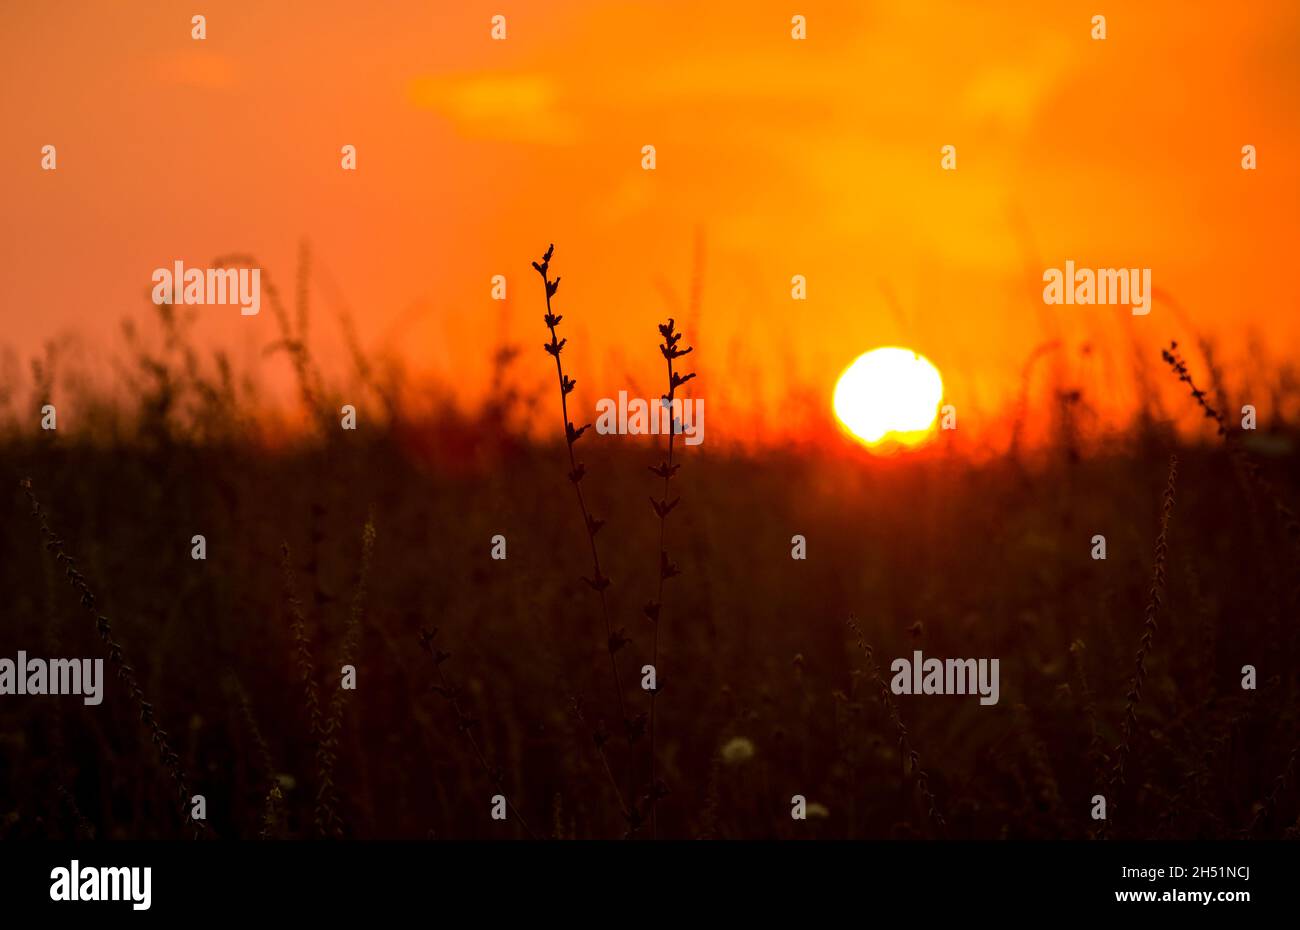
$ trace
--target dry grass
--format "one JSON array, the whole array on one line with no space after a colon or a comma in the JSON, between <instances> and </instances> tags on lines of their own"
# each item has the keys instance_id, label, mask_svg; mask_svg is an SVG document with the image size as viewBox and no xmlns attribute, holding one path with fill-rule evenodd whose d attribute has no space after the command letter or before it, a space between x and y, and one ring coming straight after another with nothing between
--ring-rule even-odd
<instances>
[{"instance_id":1,"label":"dry grass","mask_svg":"<svg viewBox=\"0 0 1300 930\"><path fill-rule=\"evenodd\" d=\"M657 802L668 794L667 786L659 779L656 750L656 708L659 691L660 657L660 636L664 620L664 584L681 573L678 565L670 559L666 545L667 518L681 498L669 498L671 483L680 467L674 460L675 425L668 433L665 441L666 456L650 470L663 480L663 491L660 500L651 499L650 503L659 521L659 545L656 595L642 610L653 626L652 637L651 663L656 675L656 687L650 690L649 734L650 752L650 778L646 793L654 837L658 835ZM659 348L666 362L667 376L667 393L660 398L671 416L677 389L695 377L694 373L683 375L674 370L674 361L694 351L691 347L679 348L682 334L675 331L675 321L671 317L658 329L664 341Z\"/></svg>"},{"instance_id":2,"label":"dry grass","mask_svg":"<svg viewBox=\"0 0 1300 930\"><path fill-rule=\"evenodd\" d=\"M221 837L781 837L1083 838L1094 834L1090 798L1111 781L1122 796L1105 834L1114 837L1293 837L1300 822L1296 783L1300 690L1291 520L1300 486L1294 451L1266 459L1225 426L1173 347L1171 364L1225 433L1225 443L1177 443L1153 405L1123 438L1082 443L1070 414L1060 413L1060 438L1040 455L1021 437L1014 455L973 462L956 455L873 463L832 450L691 451L689 505L669 509L677 463L669 438L656 526L645 518L647 441L583 435L546 255L539 264L564 426L563 440L540 445L516 429L539 398L511 387L516 356L501 346L489 408L413 416L381 358L359 364L356 384L328 385L307 350L306 295L300 284L298 320L279 308L301 399L331 432L268 449L247 393L229 367L198 365L180 313L168 320L170 347L134 358L138 405L85 434L2 432L0 448L13 473L3 515L7 643L33 652L42 642L68 656L108 655L116 670L99 708L64 699L0 699L0 837L156 838L191 832L175 815L192 790L207 796L211 834ZM875 662L916 649L932 656L1000 658L1002 701L892 695ZM669 699L652 698L653 747L623 688L622 670L668 659ZM610 582L658 564L652 619L672 624L635 642L615 623L645 601ZM321 412L339 396L366 396L380 416L346 436ZM591 569L577 579L573 501L557 493L556 456L566 459ZM27 393L58 394L58 358L51 352ZM358 667L358 690L341 695L332 659ZM503 530L511 542L508 562L491 562L483 542ZM1109 539L1109 560L1092 562L1085 541L1100 531ZM208 561L191 560L187 542L196 531L208 537ZM804 794L817 816L791 821L791 795ZM508 798L506 823L488 817L490 793ZM807 562L789 558L794 532L810 540ZM692 581L663 589L676 558ZM1241 668L1258 669L1259 690L1243 691ZM861 610L850 638L841 617Z\"/></svg>"},{"instance_id":3,"label":"dry grass","mask_svg":"<svg viewBox=\"0 0 1300 930\"><path fill-rule=\"evenodd\" d=\"M64 570L65 575L81 606L94 621L95 629L115 673L114 678L128 697L156 751L158 759L170 778L183 821L190 826L194 838L201 838L207 824L190 819L191 796L188 779L178 755L173 749L170 736L160 725L154 704L146 699L134 666L127 662L123 647L115 637L111 620L96 610L96 598L77 562L68 552L62 537L53 531L48 518L33 490L31 480L24 480L21 485L39 529L40 538L46 550ZM69 808L78 821L78 826L84 830L85 824L74 801L69 801ZM111 685L106 680L101 686L107 688Z\"/></svg>"},{"instance_id":4,"label":"dry grass","mask_svg":"<svg viewBox=\"0 0 1300 930\"><path fill-rule=\"evenodd\" d=\"M914 747L907 729L903 723L895 700L874 659L874 650L867 644L863 632L851 616L847 622L854 635L867 667L867 672L896 735L899 755L904 760L903 777L905 785L914 785L923 800L925 814L939 837L945 835L946 823L938 808L938 802L930 787L930 776L922 767L919 753Z\"/></svg>"},{"instance_id":5,"label":"dry grass","mask_svg":"<svg viewBox=\"0 0 1300 930\"><path fill-rule=\"evenodd\" d=\"M602 570L596 536L606 522L594 516L588 508L581 484L587 473L585 465L576 459L573 447L591 427L590 423L576 428L569 414L568 398L578 382L565 374L561 356L568 339L559 339L557 329L563 317L552 311L552 300L558 290L560 279L551 280L548 276L549 264L554 252L553 243L539 262L532 263L544 283L546 307L545 321L552 339L543 348L554 358L560 395L566 447L570 468L568 478L574 488L592 560L592 577L583 579L598 595L618 712L627 743L628 791L618 793L629 834L635 834L643 823L644 815L635 790L634 746L644 733L646 721L644 713L629 717L619 665L619 653L630 641L625 628L612 626L607 594L612 581ZM606 753L606 741L598 730L593 738L604 766L618 790Z\"/></svg>"}]
</instances>

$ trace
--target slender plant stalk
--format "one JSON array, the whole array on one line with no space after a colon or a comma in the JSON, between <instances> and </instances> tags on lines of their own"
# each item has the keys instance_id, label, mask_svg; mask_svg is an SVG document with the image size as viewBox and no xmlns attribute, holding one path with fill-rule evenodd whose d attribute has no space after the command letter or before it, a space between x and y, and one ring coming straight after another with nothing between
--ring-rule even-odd
<instances>
[{"instance_id":1,"label":"slender plant stalk","mask_svg":"<svg viewBox=\"0 0 1300 930\"><path fill-rule=\"evenodd\" d=\"M669 499L670 483L680 466L674 463L674 439L679 425L673 418L673 405L676 389L695 377L694 372L684 376L674 371L674 360L693 352L693 347L681 349L678 345L683 335L674 331L674 320L670 318L658 327L664 341L659 348L666 361L668 390L661 400L670 424L666 442L667 450L665 459L649 470L663 479L663 494L660 500L650 499L651 505L659 519L659 560L656 597L644 607L644 612L652 624L652 662L656 686L650 692L649 738L650 782L647 793L653 837L657 838L657 801L667 793L657 776L656 739L656 712L660 670L659 649L664 587L665 582L680 573L678 566L669 557L666 547L666 520L669 513L678 503L680 498Z\"/></svg>"},{"instance_id":2,"label":"slender plant stalk","mask_svg":"<svg viewBox=\"0 0 1300 930\"><path fill-rule=\"evenodd\" d=\"M265 789L261 825L258 836L261 841L271 839L278 820L278 803L282 798L274 765L269 748L258 724L250 699L238 678L232 674L229 679L230 689L239 707L244 724L253 745L254 754L263 773Z\"/></svg>"},{"instance_id":3,"label":"slender plant stalk","mask_svg":"<svg viewBox=\"0 0 1300 930\"><path fill-rule=\"evenodd\" d=\"M565 374L560 355L567 341L558 337L557 328L563 317L553 312L551 301L557 291L560 279L551 280L548 276L549 262L555 250L552 243L540 262L531 263L544 282L546 305L545 321L552 339L543 347L555 360L570 471L568 477L574 488L587 536L593 567L593 577L582 579L598 594L618 709L628 745L630 766L634 744L645 727L645 715L632 719L627 714L617 654L629 641L623 628L614 629L610 621L606 592L612 581L602 571L596 539L596 535L605 522L592 515L586 503L581 483L586 473L585 466L576 459L574 445L592 424L575 427L568 413L567 398L576 386L576 381ZM635 807L625 807L625 813L633 818L632 828L639 826L640 816Z\"/></svg>"},{"instance_id":4,"label":"slender plant stalk","mask_svg":"<svg viewBox=\"0 0 1300 930\"><path fill-rule=\"evenodd\" d=\"M1293 603L1300 599L1300 521L1265 476L1257 463L1240 444L1238 436L1230 428L1222 412L1210 404L1204 391L1198 388L1185 361L1178 351L1178 342L1171 342L1169 349L1162 350L1162 357L1181 381L1187 384L1191 396L1202 409L1206 418L1215 421L1218 433L1223 439L1234 464L1250 484L1263 493L1270 503L1289 540L1292 549L1293 571L1296 576L1296 585L1293 589Z\"/></svg>"},{"instance_id":5,"label":"slender plant stalk","mask_svg":"<svg viewBox=\"0 0 1300 930\"><path fill-rule=\"evenodd\" d=\"M946 833L946 823L938 808L936 799L929 787L929 774L922 768L919 754L912 745L908 732L902 721L890 690L874 660L874 652L854 618L850 617L846 623L855 635L859 646L865 657L868 674L876 688L897 735L900 754L907 762L918 787L926 803L927 815L941 837Z\"/></svg>"},{"instance_id":6,"label":"slender plant stalk","mask_svg":"<svg viewBox=\"0 0 1300 930\"><path fill-rule=\"evenodd\" d=\"M344 824L338 812L340 804L334 779L343 709L348 692L337 684L331 691L327 714L323 717L320 754L322 773L322 785L328 785L325 810L333 813L331 820L331 833L338 839L344 835ZM350 608L338 667L355 664L360 642L361 625L364 618L369 575L375 538L374 517L369 517L363 528L361 556L356 586Z\"/></svg>"},{"instance_id":7,"label":"slender plant stalk","mask_svg":"<svg viewBox=\"0 0 1300 930\"><path fill-rule=\"evenodd\" d=\"M630 825L625 838L631 838L635 830L630 826L637 822L636 816L629 808L612 769L605 747L609 738L607 732L599 726L593 728L588 722L576 697L569 695L570 703L580 723L589 731L604 770L613 788L618 805L625 819Z\"/></svg>"},{"instance_id":8,"label":"slender plant stalk","mask_svg":"<svg viewBox=\"0 0 1300 930\"><path fill-rule=\"evenodd\" d=\"M308 311L307 298L307 281L309 276L310 256L309 246L304 242L300 244L296 301L297 331L271 277L265 270L266 266L253 255L242 253L233 253L217 257L213 262L214 267L221 268L240 265L262 268L261 287L276 318L282 339L267 347L266 352L285 351L289 356L297 381L302 404L314 427L327 437L334 435L323 402L323 378L311 355L307 340Z\"/></svg>"},{"instance_id":9,"label":"slender plant stalk","mask_svg":"<svg viewBox=\"0 0 1300 930\"><path fill-rule=\"evenodd\" d=\"M1101 736L1098 724L1095 699L1087 678L1085 663L1086 646L1082 639L1074 641L1069 648L1070 655L1075 668L1079 686L1079 704L1087 721L1089 733L1088 756L1093 769L1094 783L1099 786L1106 782L1106 767L1107 759L1104 741Z\"/></svg>"},{"instance_id":10,"label":"slender plant stalk","mask_svg":"<svg viewBox=\"0 0 1300 930\"><path fill-rule=\"evenodd\" d=\"M156 749L160 762L172 781L181 810L183 820L191 826L195 840L203 837L208 829L206 822L193 820L190 816L191 797L187 777L179 758L172 748L169 736L158 722L154 705L146 700L133 666L126 661L122 646L115 638L109 619L95 611L95 598L83 574L76 568L76 560L67 553L63 539L52 532L45 512L33 492L30 479L25 479L20 483L38 523L41 538L46 548L64 568L65 576L78 595L82 605L94 620L97 633L117 671L116 676L125 689Z\"/></svg>"},{"instance_id":11,"label":"slender plant stalk","mask_svg":"<svg viewBox=\"0 0 1300 930\"><path fill-rule=\"evenodd\" d=\"M479 725L479 721L464 711L460 703L461 689L451 681L442 666L452 655L437 648L433 643L439 631L435 628L431 630L421 630L420 643L430 654L439 682L432 689L446 700L456 720L457 730L465 735L479 764L493 786L503 797L509 811L518 821L531 839L539 838L513 803L503 787L505 773L499 768L490 764L473 731Z\"/></svg>"},{"instance_id":12,"label":"slender plant stalk","mask_svg":"<svg viewBox=\"0 0 1300 930\"><path fill-rule=\"evenodd\" d=\"M1300 742L1292 748L1282 772L1275 778L1272 788L1259 804L1251 823L1241 833L1242 838L1249 838L1273 817L1283 792L1288 786L1294 783L1298 764L1300 764Z\"/></svg>"},{"instance_id":13,"label":"slender plant stalk","mask_svg":"<svg viewBox=\"0 0 1300 930\"><path fill-rule=\"evenodd\" d=\"M313 742L318 784L314 813L317 832L322 837L340 836L342 832L342 823L334 806L333 761L326 738L326 723L322 710L312 652L300 599L298 595L289 546L283 542L281 551L283 596L290 618L291 633L294 640L299 676L302 681L310 735Z\"/></svg>"},{"instance_id":14,"label":"slender plant stalk","mask_svg":"<svg viewBox=\"0 0 1300 930\"><path fill-rule=\"evenodd\" d=\"M1102 837L1114 811L1117 792L1125 785L1127 763L1130 756L1137 723L1136 711L1142 699L1144 682L1147 675L1146 660L1152 650L1165 589L1168 554L1168 533L1174 506L1178 464L1177 455L1171 455L1167 482L1163 496L1160 527L1155 546L1152 574L1142 633L1135 659L1134 671L1127 694L1120 741L1113 752L1110 778L1111 810L1097 833Z\"/></svg>"}]
</instances>

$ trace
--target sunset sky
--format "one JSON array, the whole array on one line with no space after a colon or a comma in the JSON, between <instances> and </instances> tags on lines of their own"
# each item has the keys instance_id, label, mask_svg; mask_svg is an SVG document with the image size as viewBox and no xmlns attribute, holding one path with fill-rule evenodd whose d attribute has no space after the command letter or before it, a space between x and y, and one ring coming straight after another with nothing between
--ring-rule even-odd
<instances>
[{"instance_id":1,"label":"sunset sky","mask_svg":"<svg viewBox=\"0 0 1300 930\"><path fill-rule=\"evenodd\" d=\"M1046 339L1061 338L1071 377L1103 411L1132 404L1134 339L1157 361L1158 345L1196 330L1217 340L1229 371L1245 373L1252 334L1265 352L1248 367L1268 370L1300 346L1300 286L1294 273L1299 201L1300 6L1292 2L742 3L218 2L192 4L11 2L0 8L0 201L0 287L6 344L23 374L45 340L74 333L80 359L105 359L121 348L121 319L146 319L151 272L176 260L205 267L218 255L249 252L288 295L301 240L312 247L313 341L341 369L336 312L349 308L367 349L401 352L415 373L456 383L468 403L477 395L501 326L524 348L521 370L546 378L540 284L528 265L551 241L582 403L626 389L659 390L655 323L672 314L696 346L697 392L723 408L709 417L712 436L761 428L788 394L826 414L835 377L858 354L879 345L907 345L934 360L957 404L991 413L1015 398L1026 357ZM1150 267L1157 292L1171 297L1140 318L1119 307L1044 306L1041 273L1069 259L1084 267ZM230 307L200 307L200 337L253 362L278 333L267 307L255 318ZM508 276L506 307L489 296L492 275ZM358 171L340 170L342 145L357 146ZM940 147L956 145L958 170L940 170ZM1258 171L1241 170L1242 145L1258 147ZM58 170L41 171L41 146L57 146ZM807 16L807 41L790 39L792 14ZM1090 39L1092 14L1107 15L1107 40ZM191 40L191 14L207 16L207 40ZM793 274L808 278L808 300L790 300ZM658 169L642 171L641 146L657 146ZM492 41L490 18L506 15L508 39Z\"/></svg>"}]
</instances>

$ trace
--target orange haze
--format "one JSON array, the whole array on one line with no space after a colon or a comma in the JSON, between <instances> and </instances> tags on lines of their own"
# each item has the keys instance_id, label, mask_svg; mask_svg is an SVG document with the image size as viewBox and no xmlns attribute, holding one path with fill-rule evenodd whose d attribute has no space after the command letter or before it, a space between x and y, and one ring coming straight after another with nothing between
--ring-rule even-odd
<instances>
[{"instance_id":1,"label":"orange haze","mask_svg":"<svg viewBox=\"0 0 1300 930\"><path fill-rule=\"evenodd\" d=\"M624 390L659 391L656 322L673 314L696 347L697 396L716 400L710 434L760 437L828 417L832 385L846 363L876 345L907 345L933 359L971 430L1014 405L1025 361L1037 345L1059 338L1060 384L1080 388L1099 420L1122 417L1135 403L1134 357L1153 359L1168 338L1214 340L1219 361L1243 392L1300 346L1296 262L1300 6L1292 2L732 2L223 2L195 4L10 2L0 8L0 201L0 295L10 367L22 372L46 340L72 332L80 359L105 359L121 348L121 319L146 315L152 269L249 252L289 299L301 240L311 244L312 340L329 368L344 369L336 314L349 308L366 350L400 352L413 372L448 383L473 403L501 334L522 346L521 372L549 385L539 284L528 264L551 242L581 404ZM1041 273L1070 259L1085 267L1150 267L1158 298L1145 318L1118 307L1044 306ZM200 339L253 363L278 334L266 304L255 318L228 307L200 308ZM1104 6L1107 40L1090 39L1090 17ZM508 276L508 303L491 300L492 275ZM207 15L208 39L191 40L191 13ZM340 170L342 145L357 146L358 171ZM792 13L807 16L807 41L790 39ZM40 170L41 146L57 146L58 170ZM807 276L807 301L791 301L791 275ZM1258 171L1241 170L1242 145L1258 147ZM491 41L490 18L507 16L508 40ZM940 170L940 148L956 145L958 170ZM641 170L641 146L657 146L658 170ZM280 356L269 382L284 382Z\"/></svg>"}]
</instances>

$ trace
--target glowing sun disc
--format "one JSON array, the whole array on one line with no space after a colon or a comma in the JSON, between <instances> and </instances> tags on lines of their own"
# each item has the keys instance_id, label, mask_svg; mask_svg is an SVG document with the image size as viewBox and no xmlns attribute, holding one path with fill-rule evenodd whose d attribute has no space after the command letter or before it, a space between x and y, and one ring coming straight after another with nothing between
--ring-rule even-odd
<instances>
[{"instance_id":1,"label":"glowing sun disc","mask_svg":"<svg viewBox=\"0 0 1300 930\"><path fill-rule=\"evenodd\" d=\"M872 350L858 357L842 373L834 389L833 408L836 416L849 432L870 447L891 443L913 446L923 442L931 432L943 394L943 383L937 368L926 358L908 349L896 347L885 347Z\"/></svg>"}]
</instances>

